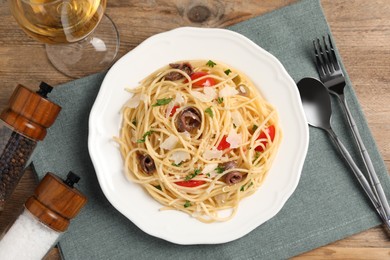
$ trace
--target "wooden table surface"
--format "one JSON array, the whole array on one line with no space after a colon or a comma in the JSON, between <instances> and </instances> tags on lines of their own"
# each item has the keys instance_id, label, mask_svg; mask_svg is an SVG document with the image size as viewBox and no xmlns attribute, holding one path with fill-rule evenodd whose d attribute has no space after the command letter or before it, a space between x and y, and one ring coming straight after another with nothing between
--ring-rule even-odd
<instances>
[{"instance_id":1,"label":"wooden table surface","mask_svg":"<svg viewBox=\"0 0 390 260\"><path fill-rule=\"evenodd\" d=\"M390 0L321 0L323 8L338 47L372 132L388 168L390 169L390 25ZM295 2L294 0L253 0L247 1L223 0L178 0L132 1L110 0L106 12L117 25L121 38L121 45L118 58L125 54L147 38L157 33L181 26L212 27L225 27L271 11ZM0 110L4 109L17 83L23 84L31 88L36 88L41 80L54 85L72 80L54 69L46 58L43 45L27 37L18 26L10 14L6 0L0 0L0 17L1 21L0 32ZM380 226L295 257L295 259L390 259L390 238ZM36 184L36 179L31 170L26 172L0 218L0 234L17 215L23 203L32 192ZM57 250L53 249L46 258L51 259L60 259ZM203 12L197 12L196 6L204 6Z\"/></svg>"}]
</instances>

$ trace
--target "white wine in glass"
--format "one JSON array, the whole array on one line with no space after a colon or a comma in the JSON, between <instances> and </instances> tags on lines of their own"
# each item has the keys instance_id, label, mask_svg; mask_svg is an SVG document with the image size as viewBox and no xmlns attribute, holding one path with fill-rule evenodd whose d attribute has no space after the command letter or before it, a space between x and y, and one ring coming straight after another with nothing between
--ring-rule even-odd
<instances>
[{"instance_id":1,"label":"white wine in glass","mask_svg":"<svg viewBox=\"0 0 390 260\"><path fill-rule=\"evenodd\" d=\"M49 59L54 66L60 71L69 76L76 78L104 70L110 66L114 60L119 48L119 36L116 27L108 16L104 15L107 0L9 0L10 6L13 15L20 26L28 35L37 40L46 44L46 51Z\"/></svg>"}]
</instances>

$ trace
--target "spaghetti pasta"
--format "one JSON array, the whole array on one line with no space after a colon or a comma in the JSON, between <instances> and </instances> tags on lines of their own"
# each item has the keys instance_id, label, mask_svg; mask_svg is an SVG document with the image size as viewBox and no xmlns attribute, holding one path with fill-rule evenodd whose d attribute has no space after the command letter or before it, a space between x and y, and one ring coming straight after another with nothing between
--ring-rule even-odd
<instances>
[{"instance_id":1,"label":"spaghetti pasta","mask_svg":"<svg viewBox=\"0 0 390 260\"><path fill-rule=\"evenodd\" d=\"M141 185L152 197L163 205L163 209L175 209L185 212L203 222L226 221L230 219L236 214L239 203L242 199L254 193L264 180L275 156L282 137L276 109L264 99L250 80L242 73L224 63L202 60L193 60L170 64L156 71L141 81L139 87L127 90L133 95L123 107L123 120L120 135L117 139L124 162L127 177L132 181Z\"/></svg>"}]
</instances>

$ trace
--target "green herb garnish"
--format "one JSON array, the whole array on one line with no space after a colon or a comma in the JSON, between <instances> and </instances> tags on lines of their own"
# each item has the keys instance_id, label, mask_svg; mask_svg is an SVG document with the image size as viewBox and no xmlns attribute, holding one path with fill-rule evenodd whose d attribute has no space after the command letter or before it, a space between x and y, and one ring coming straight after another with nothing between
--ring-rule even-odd
<instances>
[{"instance_id":1,"label":"green herb garnish","mask_svg":"<svg viewBox=\"0 0 390 260\"><path fill-rule=\"evenodd\" d=\"M210 67L213 67L217 64L211 60L210 60L205 64Z\"/></svg>"},{"instance_id":2,"label":"green herb garnish","mask_svg":"<svg viewBox=\"0 0 390 260\"><path fill-rule=\"evenodd\" d=\"M137 122L135 118L134 120L133 118L132 123L134 126L137 126Z\"/></svg>"},{"instance_id":3,"label":"green herb garnish","mask_svg":"<svg viewBox=\"0 0 390 260\"><path fill-rule=\"evenodd\" d=\"M230 69L228 69L223 72L227 75L229 75L232 71Z\"/></svg>"},{"instance_id":4,"label":"green herb garnish","mask_svg":"<svg viewBox=\"0 0 390 260\"><path fill-rule=\"evenodd\" d=\"M146 137L151 135L153 132L151 129L150 131L148 131L144 134L142 139L139 139L135 142L140 143L144 143L146 141Z\"/></svg>"},{"instance_id":5,"label":"green herb garnish","mask_svg":"<svg viewBox=\"0 0 390 260\"><path fill-rule=\"evenodd\" d=\"M211 108L212 107L208 107L205 111L206 113L210 115L211 118L213 118L213 112Z\"/></svg>"},{"instance_id":6,"label":"green herb garnish","mask_svg":"<svg viewBox=\"0 0 390 260\"><path fill-rule=\"evenodd\" d=\"M159 106L166 105L172 101L174 99L172 98L165 98L161 99L157 99L156 103L152 105L154 107Z\"/></svg>"},{"instance_id":7,"label":"green herb garnish","mask_svg":"<svg viewBox=\"0 0 390 260\"><path fill-rule=\"evenodd\" d=\"M181 162L177 164L176 163L172 163L172 166L179 167L181 166L183 162Z\"/></svg>"},{"instance_id":8,"label":"green herb garnish","mask_svg":"<svg viewBox=\"0 0 390 260\"><path fill-rule=\"evenodd\" d=\"M246 188L246 189L250 188L253 184L253 182L250 182ZM242 185L240 189L240 191L244 191L245 189L245 185Z\"/></svg>"},{"instance_id":9,"label":"green herb garnish","mask_svg":"<svg viewBox=\"0 0 390 260\"><path fill-rule=\"evenodd\" d=\"M252 128L252 132L255 132L258 128L258 127L255 123Z\"/></svg>"},{"instance_id":10,"label":"green herb garnish","mask_svg":"<svg viewBox=\"0 0 390 260\"><path fill-rule=\"evenodd\" d=\"M219 175L220 174L224 172L224 167L218 166L219 167L215 168L215 173L216 171Z\"/></svg>"},{"instance_id":11,"label":"green herb garnish","mask_svg":"<svg viewBox=\"0 0 390 260\"><path fill-rule=\"evenodd\" d=\"M219 97L218 96L217 101L219 104L223 103L224 100L223 97Z\"/></svg>"},{"instance_id":12,"label":"green herb garnish","mask_svg":"<svg viewBox=\"0 0 390 260\"><path fill-rule=\"evenodd\" d=\"M155 188L161 191L162 191L162 189L161 185L156 185Z\"/></svg>"},{"instance_id":13,"label":"green herb garnish","mask_svg":"<svg viewBox=\"0 0 390 260\"><path fill-rule=\"evenodd\" d=\"M193 173L192 174L188 174L185 178L185 181L188 181L192 179L198 175L201 171L200 169L195 169Z\"/></svg>"},{"instance_id":14,"label":"green herb garnish","mask_svg":"<svg viewBox=\"0 0 390 260\"><path fill-rule=\"evenodd\" d=\"M187 208L191 206L191 202L187 200L184 205L185 208Z\"/></svg>"}]
</instances>

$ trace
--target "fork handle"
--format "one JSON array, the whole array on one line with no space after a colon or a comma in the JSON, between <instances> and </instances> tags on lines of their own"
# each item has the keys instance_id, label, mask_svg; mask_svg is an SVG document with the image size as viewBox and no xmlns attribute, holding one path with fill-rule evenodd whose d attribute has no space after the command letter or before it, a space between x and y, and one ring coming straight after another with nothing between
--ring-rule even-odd
<instances>
[{"instance_id":1,"label":"fork handle","mask_svg":"<svg viewBox=\"0 0 390 260\"><path fill-rule=\"evenodd\" d=\"M378 199L378 200L382 207L388 220L390 217L390 208L382 186L377 175L374 167L370 157L361 137L358 129L355 122L349 109L344 95L337 95L344 111L346 115L348 122L353 134L364 162L366 168L369 174L369 178L372 186L373 186L373 191Z\"/></svg>"},{"instance_id":2,"label":"fork handle","mask_svg":"<svg viewBox=\"0 0 390 260\"><path fill-rule=\"evenodd\" d=\"M377 198L373 192L367 180L358 167L351 156L348 151L340 140L334 132L332 128L328 128L330 129L325 129L337 147L339 151L343 157L350 167L355 176L376 210L385 225L386 229L390 231L390 221L386 216L381 204L377 200Z\"/></svg>"}]
</instances>

